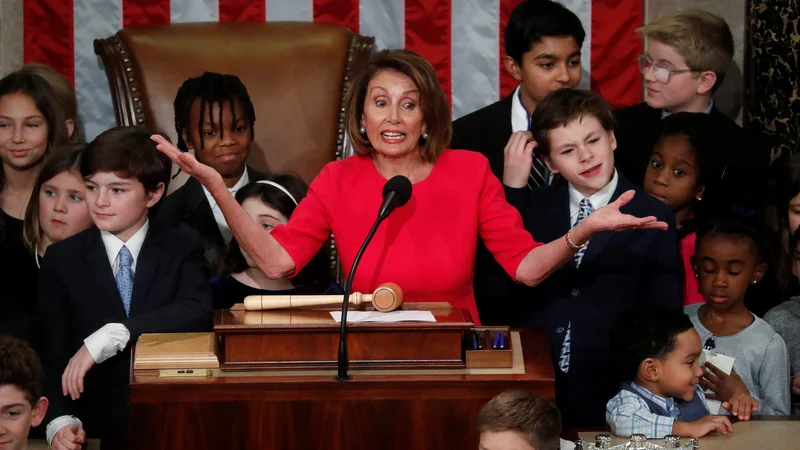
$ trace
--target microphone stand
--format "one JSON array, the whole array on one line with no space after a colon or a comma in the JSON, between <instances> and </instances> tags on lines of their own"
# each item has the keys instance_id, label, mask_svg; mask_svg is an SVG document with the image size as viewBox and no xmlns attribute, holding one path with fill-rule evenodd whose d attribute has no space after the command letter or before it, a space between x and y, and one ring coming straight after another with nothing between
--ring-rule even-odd
<instances>
[{"instance_id":1,"label":"microphone stand","mask_svg":"<svg viewBox=\"0 0 800 450\"><path fill-rule=\"evenodd\" d=\"M347 315L349 304L349 298L356 269L365 250L380 225L387 215L380 214L378 218L372 227L355 257L353 264L344 289L344 293L341 320L340 333L340 338L338 350L338 365L337 363L338 373L333 378L338 381L343 381L350 380L352 377L348 375L347 370L348 362L346 340L347 335L346 331Z\"/></svg>"}]
</instances>

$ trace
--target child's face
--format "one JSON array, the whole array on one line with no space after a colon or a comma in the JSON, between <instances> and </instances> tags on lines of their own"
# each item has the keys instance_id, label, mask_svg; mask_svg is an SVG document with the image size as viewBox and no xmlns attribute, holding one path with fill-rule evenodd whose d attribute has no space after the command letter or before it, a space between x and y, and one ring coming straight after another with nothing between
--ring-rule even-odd
<instances>
[{"instance_id":1,"label":"child's face","mask_svg":"<svg viewBox=\"0 0 800 450\"><path fill-rule=\"evenodd\" d=\"M479 450L537 450L531 445L523 434L519 432L510 430L503 431L485 431L480 434L480 441ZM537 449L540 450L555 450L559 447L557 445L549 449Z\"/></svg>"},{"instance_id":2,"label":"child's face","mask_svg":"<svg viewBox=\"0 0 800 450\"><path fill-rule=\"evenodd\" d=\"M39 220L44 236L49 243L59 242L88 228L92 223L84 198L85 186L83 179L77 174L70 171L64 171L42 184L39 193Z\"/></svg>"},{"instance_id":3,"label":"child's face","mask_svg":"<svg viewBox=\"0 0 800 450\"><path fill-rule=\"evenodd\" d=\"M44 417L48 404L47 398L42 397L33 408L22 390L13 385L1 385L0 390L0 449L7 450L26 450L30 427L40 425Z\"/></svg>"},{"instance_id":4,"label":"child's face","mask_svg":"<svg viewBox=\"0 0 800 450\"><path fill-rule=\"evenodd\" d=\"M696 386L703 374L703 370L699 363L699 359L702 349L700 337L696 330L692 328L676 336L676 346L661 363L661 372L658 380L658 384L664 394L687 401L691 401L695 394Z\"/></svg>"},{"instance_id":5,"label":"child's face","mask_svg":"<svg viewBox=\"0 0 800 450\"><path fill-rule=\"evenodd\" d=\"M788 221L790 229L790 233L795 233L799 227L800 229L800 193L790 200L788 207Z\"/></svg>"},{"instance_id":6,"label":"child's face","mask_svg":"<svg viewBox=\"0 0 800 450\"><path fill-rule=\"evenodd\" d=\"M522 64L520 65L510 57L506 57L504 61L506 69L522 86L522 95L537 103L541 102L548 94L560 88L576 88L581 80L581 47L572 36L545 36L528 51L522 55Z\"/></svg>"},{"instance_id":7,"label":"child's face","mask_svg":"<svg viewBox=\"0 0 800 450\"><path fill-rule=\"evenodd\" d=\"M591 115L585 115L570 121L566 126L554 128L548 132L550 143L550 155L544 159L552 172L559 173L574 187L587 198L604 187L611 181L614 171L614 157L613 152L617 146L613 131L606 131L597 118Z\"/></svg>"},{"instance_id":8,"label":"child's face","mask_svg":"<svg viewBox=\"0 0 800 450\"><path fill-rule=\"evenodd\" d=\"M702 240L694 257L698 276L699 289L709 305L728 307L735 306L743 303L746 291L753 282L759 282L768 267L757 260L757 252L754 244L748 239L743 237L722 235L716 235Z\"/></svg>"},{"instance_id":9,"label":"child's face","mask_svg":"<svg viewBox=\"0 0 800 450\"><path fill-rule=\"evenodd\" d=\"M647 104L656 109L665 109L672 112L679 112L697 100L697 96L709 91L701 86L701 79L692 72L672 73L667 83L657 81L652 67L645 70L643 74L644 84L646 88L646 98ZM646 52L655 64L666 66L676 70L684 70L689 69L684 59L674 47L652 39L647 39Z\"/></svg>"},{"instance_id":10,"label":"child's face","mask_svg":"<svg viewBox=\"0 0 800 450\"><path fill-rule=\"evenodd\" d=\"M184 132L183 138L189 147L194 149L196 158L201 162L212 167L225 178L237 178L242 175L249 153L251 141L250 127L242 105L237 101L233 102L234 111L232 111L230 102L206 104L202 119L201 114L202 99L196 99L192 104L189 116L189 129ZM203 121L202 136L198 128L198 122ZM222 123L219 122L220 107L222 107ZM213 118L213 126L209 116L209 112ZM235 112L236 122L232 121Z\"/></svg>"},{"instance_id":11,"label":"child's face","mask_svg":"<svg viewBox=\"0 0 800 450\"><path fill-rule=\"evenodd\" d=\"M671 207L675 211L690 207L695 197L702 197L702 187L698 185L699 170L697 156L688 139L685 135L668 135L659 140L653 152L645 174L644 185L645 191Z\"/></svg>"},{"instance_id":12,"label":"child's face","mask_svg":"<svg viewBox=\"0 0 800 450\"><path fill-rule=\"evenodd\" d=\"M164 186L162 183L154 192L146 192L141 182L134 178L122 178L111 172L98 172L85 178L85 200L92 220L99 230L110 232L125 242L142 227L147 220L149 208L153 207L163 195Z\"/></svg>"},{"instance_id":13,"label":"child's face","mask_svg":"<svg viewBox=\"0 0 800 450\"><path fill-rule=\"evenodd\" d=\"M21 93L12 93L0 97L0 158L5 166L20 171L27 170L39 164L46 153L48 145L48 126L44 117L37 107L34 101L29 95Z\"/></svg>"},{"instance_id":14,"label":"child's face","mask_svg":"<svg viewBox=\"0 0 800 450\"><path fill-rule=\"evenodd\" d=\"M270 204L265 203L259 198L247 198L242 204L243 209L252 217L254 221L260 225L269 233L276 225L288 223L288 219ZM239 248L246 262L249 267L256 267L251 259L244 250Z\"/></svg>"}]
</instances>

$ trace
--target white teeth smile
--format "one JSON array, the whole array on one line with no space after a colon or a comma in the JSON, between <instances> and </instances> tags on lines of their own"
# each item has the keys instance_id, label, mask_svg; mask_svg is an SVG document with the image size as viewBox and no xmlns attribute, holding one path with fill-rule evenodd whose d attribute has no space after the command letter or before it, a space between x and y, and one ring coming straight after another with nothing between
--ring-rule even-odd
<instances>
[{"instance_id":1,"label":"white teeth smile","mask_svg":"<svg viewBox=\"0 0 800 450\"><path fill-rule=\"evenodd\" d=\"M405 136L406 135L402 133L386 132L382 132L381 135L388 138L401 138Z\"/></svg>"}]
</instances>

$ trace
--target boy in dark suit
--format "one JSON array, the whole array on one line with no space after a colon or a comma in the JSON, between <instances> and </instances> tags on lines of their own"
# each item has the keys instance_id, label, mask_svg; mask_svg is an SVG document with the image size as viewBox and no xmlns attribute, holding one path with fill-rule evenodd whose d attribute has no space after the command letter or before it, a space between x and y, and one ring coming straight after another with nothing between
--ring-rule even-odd
<instances>
[{"instance_id":1,"label":"boy in dark suit","mask_svg":"<svg viewBox=\"0 0 800 450\"><path fill-rule=\"evenodd\" d=\"M178 140L177 147L183 151L193 151L198 161L210 166L219 172L233 195L249 182L261 179L264 175L246 166L254 134L255 111L245 86L235 75L206 72L201 76L187 79L178 91L174 100L175 124ZM208 267L212 268L218 264L232 235L222 212L209 192L195 178L190 178L185 184L167 197L158 211L158 219L170 225L189 228L197 232L203 240Z\"/></svg>"},{"instance_id":2,"label":"boy in dark suit","mask_svg":"<svg viewBox=\"0 0 800 450\"><path fill-rule=\"evenodd\" d=\"M616 392L612 377L607 369L610 356L610 333L618 313L645 305L656 305L678 308L682 306L682 273L680 268L674 216L669 207L635 187L614 166L615 137L613 132L614 118L606 102L597 93L560 88L538 105L532 119L536 151L552 172L563 178L552 185L531 191L526 185L528 174L523 163L532 159L532 145L523 143L509 150L506 161L519 169L508 172L506 191L509 202L520 210L526 227L538 242L548 242L562 236L599 208L613 203L624 212L641 217L653 216L669 225L668 231L640 230L599 233L581 247L567 241L577 252L572 261L534 288L516 288L517 306L528 305L515 311L525 325L544 326L548 333L556 376L556 398L566 424L573 426L604 424L604 403ZM616 199L631 189L636 195L626 204Z\"/></svg>"},{"instance_id":3,"label":"boy in dark suit","mask_svg":"<svg viewBox=\"0 0 800 450\"><path fill-rule=\"evenodd\" d=\"M36 353L28 344L11 336L0 334L0 448L8 450L26 450L28 446L28 439L31 427L38 427L44 418L48 405L48 399L42 396L42 386L44 376L42 366Z\"/></svg>"},{"instance_id":4,"label":"boy in dark suit","mask_svg":"<svg viewBox=\"0 0 800 450\"><path fill-rule=\"evenodd\" d=\"M579 18L562 4L549 0L526 0L514 7L505 30L505 49L504 64L507 71L520 85L514 92L501 100L454 121L451 148L477 151L488 157L492 172L502 181L504 172L504 148L518 141L530 141L529 120L538 103L550 92L563 87L576 88L581 80L581 48L586 35ZM477 248L474 286L476 301L482 324L507 324L509 319L507 307L508 293L505 284L495 284L491 280L503 279L504 272L481 242ZM547 184L550 175L542 161L535 161L535 170L531 170L530 187Z\"/></svg>"},{"instance_id":5,"label":"boy in dark suit","mask_svg":"<svg viewBox=\"0 0 800 450\"><path fill-rule=\"evenodd\" d=\"M150 210L158 204L169 181L170 160L155 148L148 130L131 127L119 127L104 132L88 145L81 159L81 171L86 183L85 200L95 226L48 248L40 273L37 308L44 335L45 392L51 403L47 418L47 437L53 449L73 449L85 432L102 438L104 445L122 445L127 426L130 349L142 333L205 331L211 328L212 301L201 243L194 233L163 227L149 220Z\"/></svg>"},{"instance_id":6,"label":"boy in dark suit","mask_svg":"<svg viewBox=\"0 0 800 450\"><path fill-rule=\"evenodd\" d=\"M641 187L653 147L662 130L662 119L671 114L681 112L708 113L711 117L717 133L722 139L720 148L724 149L718 170L722 175L722 190L741 204L757 211L763 210L762 192L766 187L770 157L765 139L743 129L715 107L712 95L722 83L734 56L734 44L730 29L724 19L707 11L695 10L682 10L662 16L656 21L637 30L646 40L645 54L639 57L639 67L642 72L646 91L646 103L616 110L617 166L635 185Z\"/></svg>"}]
</instances>

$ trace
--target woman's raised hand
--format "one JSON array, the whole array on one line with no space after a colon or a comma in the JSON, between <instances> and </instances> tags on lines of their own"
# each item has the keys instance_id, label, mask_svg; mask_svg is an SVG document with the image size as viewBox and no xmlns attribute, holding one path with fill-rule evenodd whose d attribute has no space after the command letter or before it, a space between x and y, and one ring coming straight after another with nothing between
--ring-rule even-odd
<instances>
[{"instance_id":1,"label":"woman's raised hand","mask_svg":"<svg viewBox=\"0 0 800 450\"><path fill-rule=\"evenodd\" d=\"M169 157L175 163L179 166L181 170L196 179L210 191L214 185L218 183L224 185L222 177L216 170L196 160L194 156L187 152L182 152L162 136L157 134L150 137L157 143L157 149Z\"/></svg>"},{"instance_id":2,"label":"woman's raised hand","mask_svg":"<svg viewBox=\"0 0 800 450\"><path fill-rule=\"evenodd\" d=\"M592 234L604 231L622 231L632 229L651 229L666 230L668 226L667 222L658 221L655 216L650 216L641 218L627 214L621 213L620 208L631 201L636 191L630 190L621 195L617 200L591 213L584 221Z\"/></svg>"}]
</instances>

